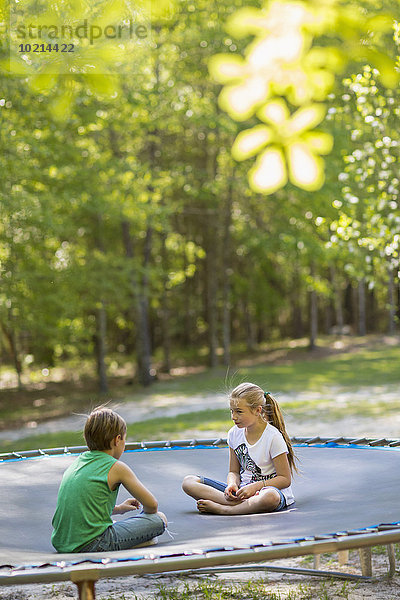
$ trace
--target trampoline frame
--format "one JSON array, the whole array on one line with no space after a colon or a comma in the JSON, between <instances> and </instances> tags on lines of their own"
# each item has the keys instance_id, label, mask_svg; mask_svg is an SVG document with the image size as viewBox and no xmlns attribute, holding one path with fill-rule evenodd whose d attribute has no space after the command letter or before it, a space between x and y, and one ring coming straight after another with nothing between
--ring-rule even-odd
<instances>
[{"instance_id":1,"label":"trampoline frame","mask_svg":"<svg viewBox=\"0 0 400 600\"><path fill-rule=\"evenodd\" d=\"M372 579L371 547L381 545L387 546L389 564L388 575L393 577L395 570L394 544L400 542L400 521L376 526L296 539L261 544L214 548L171 554L153 555L150 548L143 551L143 555L120 559L81 559L69 562L56 560L51 563L19 566L3 565L0 569L0 586L40 583L55 583L70 580L77 585L80 599L90 600L95 598L95 582L102 578L155 574L229 572L233 570L265 570L350 579ZM314 554L314 565L318 566L318 558L321 554L334 552L343 553L349 550L359 550L362 575L338 572L322 571L318 569L300 569L258 564L265 561ZM297 446L335 447L346 446L394 449L400 447L400 439L374 438L318 437L292 437L292 443ZM173 447L226 446L226 438L157 441L126 443L126 450L168 449ZM86 446L69 447L35 450L0 454L0 463L38 457L76 454L87 450Z\"/></svg>"}]
</instances>

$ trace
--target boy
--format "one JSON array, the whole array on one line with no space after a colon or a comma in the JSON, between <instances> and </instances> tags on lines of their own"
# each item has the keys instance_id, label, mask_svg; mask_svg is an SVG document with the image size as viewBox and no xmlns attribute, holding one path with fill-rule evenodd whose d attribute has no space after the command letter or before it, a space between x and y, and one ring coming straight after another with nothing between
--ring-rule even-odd
<instances>
[{"instance_id":1,"label":"boy","mask_svg":"<svg viewBox=\"0 0 400 600\"><path fill-rule=\"evenodd\" d=\"M100 407L93 410L85 422L84 435L89 451L83 453L68 467L63 476L58 495L57 507L52 522L53 528L52 543L57 552L96 552L128 549L144 543L163 533L167 524L165 514L157 512L158 504L156 498L138 479L129 467L119 460L125 448L126 432L126 422L111 409ZM112 523L111 514L122 514L139 508L142 503L143 513ZM115 505L120 483L124 486L133 497L116 506Z\"/></svg>"}]
</instances>

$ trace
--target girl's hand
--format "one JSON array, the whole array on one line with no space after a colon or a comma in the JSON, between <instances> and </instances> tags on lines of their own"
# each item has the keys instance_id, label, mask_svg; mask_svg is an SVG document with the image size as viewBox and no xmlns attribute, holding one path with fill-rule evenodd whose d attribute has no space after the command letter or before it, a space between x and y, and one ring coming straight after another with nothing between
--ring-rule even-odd
<instances>
[{"instance_id":1,"label":"girl's hand","mask_svg":"<svg viewBox=\"0 0 400 600\"><path fill-rule=\"evenodd\" d=\"M225 488L224 493L226 499L229 500L237 501L237 497L238 487L236 484L230 484Z\"/></svg>"},{"instance_id":2,"label":"girl's hand","mask_svg":"<svg viewBox=\"0 0 400 600\"><path fill-rule=\"evenodd\" d=\"M119 505L115 507L114 511L114 514L123 514L130 511L137 509L141 506L138 500L134 498L129 498Z\"/></svg>"},{"instance_id":3,"label":"girl's hand","mask_svg":"<svg viewBox=\"0 0 400 600\"><path fill-rule=\"evenodd\" d=\"M238 490L237 494L237 498L241 501L245 500L255 495L259 488L257 483L251 483L253 484L248 484Z\"/></svg>"}]
</instances>

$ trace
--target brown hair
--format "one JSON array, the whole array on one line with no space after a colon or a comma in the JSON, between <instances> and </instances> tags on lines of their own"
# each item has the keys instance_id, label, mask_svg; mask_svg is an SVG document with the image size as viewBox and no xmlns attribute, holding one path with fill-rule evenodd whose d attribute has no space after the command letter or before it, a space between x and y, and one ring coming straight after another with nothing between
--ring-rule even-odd
<instances>
[{"instance_id":1,"label":"brown hair","mask_svg":"<svg viewBox=\"0 0 400 600\"><path fill-rule=\"evenodd\" d=\"M295 463L296 457L293 450L290 438L287 433L282 413L276 399L268 392L264 392L258 385L248 382L244 382L236 387L231 393L230 397L233 402L243 398L251 409L256 409L259 405L262 409L261 416L265 421L270 423L278 429L282 435L288 448L288 460L291 471L298 471Z\"/></svg>"},{"instance_id":2,"label":"brown hair","mask_svg":"<svg viewBox=\"0 0 400 600\"><path fill-rule=\"evenodd\" d=\"M126 424L123 418L111 409L100 406L94 409L89 415L86 421L84 429L84 435L87 445L90 450L109 450L111 447L111 441L119 435L124 436L126 432Z\"/></svg>"}]
</instances>

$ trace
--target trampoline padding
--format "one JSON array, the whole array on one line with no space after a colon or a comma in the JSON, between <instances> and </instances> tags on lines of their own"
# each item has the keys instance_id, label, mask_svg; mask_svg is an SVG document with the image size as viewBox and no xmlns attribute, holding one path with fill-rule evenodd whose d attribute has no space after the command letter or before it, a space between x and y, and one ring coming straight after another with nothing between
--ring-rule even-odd
<instances>
[{"instance_id":1,"label":"trampoline padding","mask_svg":"<svg viewBox=\"0 0 400 600\"><path fill-rule=\"evenodd\" d=\"M228 462L228 448L195 449L127 451L122 458L158 498L160 510L166 513L173 540L165 532L159 539L158 545L150 548L153 555L233 546L237 547L269 542L276 542L363 528L383 523L392 523L400 521L398 501L400 494L400 481L397 475L400 464L400 452L392 450L339 447L335 448L297 447L296 452L300 459L300 474L294 476L293 487L297 503L285 512L255 515L223 516L197 513L195 502L181 491L181 481L186 474L202 474L222 480L226 477ZM69 558L76 555L56 555L50 543L51 521L56 505L57 494L63 471L76 457L69 455L6 462L0 465L1 486L0 491L0 565L34 564ZM107 554L123 556L143 555L143 549ZM129 495L122 488L117 502L123 501Z\"/></svg>"}]
</instances>

